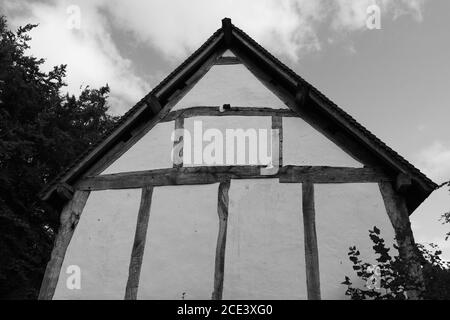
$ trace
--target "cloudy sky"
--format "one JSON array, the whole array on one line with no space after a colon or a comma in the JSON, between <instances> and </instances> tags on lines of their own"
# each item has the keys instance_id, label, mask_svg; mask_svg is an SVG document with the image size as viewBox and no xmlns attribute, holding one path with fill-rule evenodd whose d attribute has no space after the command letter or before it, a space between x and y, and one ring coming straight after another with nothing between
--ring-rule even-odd
<instances>
[{"instance_id":1,"label":"cloudy sky","mask_svg":"<svg viewBox=\"0 0 450 320\"><path fill-rule=\"evenodd\" d=\"M76 94L86 85L97 87L108 83L111 88L112 113L122 114L171 71L216 30L225 16L232 18L233 22L320 90L398 152L438 183L450 179L450 35L450 0L259 0L255 1L233 0L150 0L58 0L1 0L0 12L6 15L12 28L28 23L39 23L39 27L33 31L32 54L46 58L46 68L59 64L68 64L67 91ZM439 225L438 218L445 210L450 210L450 196L448 190L443 188L432 195L413 215L413 225L418 241L439 243L444 250L445 256L450 259L450 242L443 241L443 234L450 228ZM375 3L381 8L381 30L371 30L366 27L367 8Z\"/></svg>"}]
</instances>

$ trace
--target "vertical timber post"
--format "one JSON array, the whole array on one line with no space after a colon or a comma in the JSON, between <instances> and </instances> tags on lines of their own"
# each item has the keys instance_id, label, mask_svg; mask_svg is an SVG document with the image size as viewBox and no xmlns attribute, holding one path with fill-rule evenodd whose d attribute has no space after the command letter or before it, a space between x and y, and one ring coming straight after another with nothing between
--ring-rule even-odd
<instances>
[{"instance_id":1,"label":"vertical timber post","mask_svg":"<svg viewBox=\"0 0 450 320\"><path fill-rule=\"evenodd\" d=\"M278 139L279 137L278 146L278 166L281 168L283 165L283 130L282 121L283 117L279 116L273 116L272 119L272 129L274 130L278 130Z\"/></svg>"},{"instance_id":2,"label":"vertical timber post","mask_svg":"<svg viewBox=\"0 0 450 320\"><path fill-rule=\"evenodd\" d=\"M55 241L50 260L47 265L42 284L40 290L38 300L51 300L55 292L67 248L70 242L90 193L89 191L75 191L73 198L66 205L63 209L60 216L60 226Z\"/></svg>"},{"instance_id":3,"label":"vertical timber post","mask_svg":"<svg viewBox=\"0 0 450 320\"><path fill-rule=\"evenodd\" d=\"M179 168L183 167L184 137L183 133L184 127L184 117L181 115L175 119L175 132L173 150L173 156L172 154L173 160L173 167L175 168ZM181 129L181 134L180 132ZM177 153L179 154L174 154ZM179 161L176 160L178 159Z\"/></svg>"},{"instance_id":4,"label":"vertical timber post","mask_svg":"<svg viewBox=\"0 0 450 320\"><path fill-rule=\"evenodd\" d=\"M393 186L390 182L380 182L379 186L387 213L394 228L400 256L406 263L408 278L412 281L413 286L407 289L408 299L419 300L424 289L424 283L422 269L419 260L410 222L407 208L404 199L400 194L396 192Z\"/></svg>"},{"instance_id":5,"label":"vertical timber post","mask_svg":"<svg viewBox=\"0 0 450 320\"><path fill-rule=\"evenodd\" d=\"M147 186L142 189L141 201L138 216L136 229L134 242L131 257L129 268L129 274L126 289L125 300L136 300L143 257L144 252L149 219L153 190L153 186Z\"/></svg>"},{"instance_id":6,"label":"vertical timber post","mask_svg":"<svg viewBox=\"0 0 450 320\"><path fill-rule=\"evenodd\" d=\"M302 184L302 198L303 218L304 232L305 254L307 289L308 300L321 300L320 283L318 249L316 232L315 221L314 190L314 184L307 181Z\"/></svg>"},{"instance_id":7,"label":"vertical timber post","mask_svg":"<svg viewBox=\"0 0 450 320\"><path fill-rule=\"evenodd\" d=\"M218 191L218 208L219 224L219 228L216 251L215 263L214 286L214 290L212 294L212 300L221 300L223 292L224 273L225 255L226 242L227 224L228 215L229 197L228 193L230 186L230 179L220 183Z\"/></svg>"}]
</instances>

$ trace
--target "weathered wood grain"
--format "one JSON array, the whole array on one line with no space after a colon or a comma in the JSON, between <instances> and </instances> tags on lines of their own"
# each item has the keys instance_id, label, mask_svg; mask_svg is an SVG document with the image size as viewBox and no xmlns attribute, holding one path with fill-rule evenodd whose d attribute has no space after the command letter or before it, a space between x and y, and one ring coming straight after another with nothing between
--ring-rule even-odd
<instances>
[{"instance_id":1,"label":"weathered wood grain","mask_svg":"<svg viewBox=\"0 0 450 320\"><path fill-rule=\"evenodd\" d=\"M216 250L215 263L214 286L214 290L212 294L212 300L222 300L223 288L224 277L225 255L226 242L227 230L228 209L229 203L229 196L228 194L230 186L230 180L219 183L218 194L218 206L219 228Z\"/></svg>"},{"instance_id":2,"label":"weathered wood grain","mask_svg":"<svg viewBox=\"0 0 450 320\"><path fill-rule=\"evenodd\" d=\"M42 284L40 290L38 300L51 300L55 292L67 248L70 242L75 229L85 205L89 196L89 191L76 191L71 201L69 201L63 209L60 216L60 226L55 241L50 260L47 265Z\"/></svg>"},{"instance_id":3,"label":"weathered wood grain","mask_svg":"<svg viewBox=\"0 0 450 320\"><path fill-rule=\"evenodd\" d=\"M180 117L185 118L197 117L204 116L215 116L219 117L224 116L269 116L292 117L298 117L295 113L288 109L277 109L265 107L264 108L256 107L232 107L223 111L220 111L220 107L216 106L197 106L178 110L170 112L161 122L165 122L172 121Z\"/></svg>"},{"instance_id":4,"label":"weathered wood grain","mask_svg":"<svg viewBox=\"0 0 450 320\"><path fill-rule=\"evenodd\" d=\"M307 294L309 300L321 300L320 285L319 264L317 239L315 223L314 187L313 183L307 182L302 183L302 201L303 217L304 233L305 255L306 274L307 286Z\"/></svg>"},{"instance_id":5,"label":"weathered wood grain","mask_svg":"<svg viewBox=\"0 0 450 320\"><path fill-rule=\"evenodd\" d=\"M390 181L393 179L382 172L378 170L370 168L333 167L313 166L284 166L282 175L280 173L280 182L285 183L300 183L305 181L309 181L315 183L377 183L381 181Z\"/></svg>"},{"instance_id":6,"label":"weathered wood grain","mask_svg":"<svg viewBox=\"0 0 450 320\"><path fill-rule=\"evenodd\" d=\"M392 183L388 182L380 182L379 186L387 213L394 228L400 257L407 263L407 267L409 278L412 284L407 290L408 298L415 300L421 298L421 294L424 290L424 282L422 270L417 252L408 212L404 198L398 193L395 190Z\"/></svg>"},{"instance_id":7,"label":"weathered wood grain","mask_svg":"<svg viewBox=\"0 0 450 320\"><path fill-rule=\"evenodd\" d=\"M236 57L231 57L223 56L221 57L220 57L216 60L215 65L231 65L242 64L242 62Z\"/></svg>"},{"instance_id":8,"label":"weathered wood grain","mask_svg":"<svg viewBox=\"0 0 450 320\"><path fill-rule=\"evenodd\" d=\"M136 300L138 290L140 274L143 258L145 247L151 204L152 200L153 188L152 186L147 186L142 189L142 193L134 241L131 257L129 268L129 274L126 289L125 300Z\"/></svg>"},{"instance_id":9,"label":"weathered wood grain","mask_svg":"<svg viewBox=\"0 0 450 320\"><path fill-rule=\"evenodd\" d=\"M376 170L367 168L320 167L308 166L287 166L280 168L280 170L272 175L261 174L262 166L205 166L201 167L188 167L161 169L94 176L85 178L76 185L76 189L93 191L94 190L120 189L141 188L147 185L159 186L176 185L192 185L217 183L229 179L258 179L279 178L280 183L300 183L305 181L309 181L313 183L367 183L372 182L377 183L381 181L391 181L392 179Z\"/></svg>"},{"instance_id":10,"label":"weathered wood grain","mask_svg":"<svg viewBox=\"0 0 450 320\"><path fill-rule=\"evenodd\" d=\"M279 149L278 150L278 166L281 167L283 166L283 132L282 117L278 115L274 116L272 116L272 129L277 130L278 130L278 135L279 139L278 144Z\"/></svg>"}]
</instances>

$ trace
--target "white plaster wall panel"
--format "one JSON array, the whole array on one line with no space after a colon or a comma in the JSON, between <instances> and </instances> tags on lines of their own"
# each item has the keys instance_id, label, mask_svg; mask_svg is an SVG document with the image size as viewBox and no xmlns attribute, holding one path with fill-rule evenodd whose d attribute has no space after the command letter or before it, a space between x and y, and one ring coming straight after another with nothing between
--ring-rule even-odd
<instances>
[{"instance_id":1,"label":"white plaster wall panel","mask_svg":"<svg viewBox=\"0 0 450 320\"><path fill-rule=\"evenodd\" d=\"M182 299L184 294L184 299L210 299L214 288L214 269L219 220L217 210L217 200L218 184L213 185L159 187L154 189L142 267L141 272L138 293L138 299Z\"/></svg>"},{"instance_id":2,"label":"white plaster wall panel","mask_svg":"<svg viewBox=\"0 0 450 320\"><path fill-rule=\"evenodd\" d=\"M206 74L174 107L172 110L176 110L196 106L221 106L224 104L230 104L231 106L250 107L271 107L277 109L287 109L287 106L274 94L269 90L243 65L214 65Z\"/></svg>"},{"instance_id":3,"label":"white plaster wall panel","mask_svg":"<svg viewBox=\"0 0 450 320\"><path fill-rule=\"evenodd\" d=\"M187 138L184 139L183 162L185 167L217 165L257 165L258 164L265 165L264 156L260 156L260 151L267 157L271 158L271 125L272 127L271 117L253 116L229 116L223 117L206 116L202 117L196 117L185 119L185 128L190 134L191 138L190 145ZM209 129L215 129L219 130L223 139L222 150L222 164L217 164L217 162L207 161L204 157L202 162L195 163L194 148L197 148L196 145L201 145L202 154L207 153L206 149L215 139L215 138L210 141L201 141L197 143L194 139L203 137ZM237 130L238 129L255 131L255 133L257 144L249 144L250 138L246 138L245 145L245 153L238 153L245 156L245 160L244 164L237 163L238 147L239 144L235 138L234 148L227 148L226 140L227 136L227 129ZM234 161L230 164L226 163L227 152L234 152ZM201 123L202 131L196 131L201 133L197 134L194 130L195 122ZM264 142L266 146L265 152L262 151L259 144L260 140ZM249 162L250 152L257 161ZM268 135L259 135L259 129L266 131ZM216 149L220 149L218 145Z\"/></svg>"},{"instance_id":4,"label":"white plaster wall panel","mask_svg":"<svg viewBox=\"0 0 450 320\"><path fill-rule=\"evenodd\" d=\"M326 137L300 118L283 118L283 161L284 165L304 165L327 166L358 167L363 167L360 163L355 160L344 151Z\"/></svg>"},{"instance_id":5,"label":"white plaster wall panel","mask_svg":"<svg viewBox=\"0 0 450 320\"><path fill-rule=\"evenodd\" d=\"M136 226L141 194L141 189L132 189L128 190L115 190L91 192L67 250L53 299L123 299L125 295L126 285L128 278L128 273ZM72 265L80 266L81 272L81 290L71 290L67 288L66 283L70 274L66 274L67 268Z\"/></svg>"},{"instance_id":6,"label":"white plaster wall panel","mask_svg":"<svg viewBox=\"0 0 450 320\"><path fill-rule=\"evenodd\" d=\"M341 284L348 275L356 285L365 286L355 275L351 262L348 258L349 247L355 246L361 251L361 259L365 262L376 264L375 255L372 248L373 244L369 237L369 230L375 226L381 230L381 235L385 240L386 245L390 247L394 242L394 231L389 219L377 184L323 184L315 185L316 224L318 243L321 289L322 299L349 299L345 295L346 286Z\"/></svg>"},{"instance_id":7,"label":"white plaster wall panel","mask_svg":"<svg viewBox=\"0 0 450 320\"><path fill-rule=\"evenodd\" d=\"M121 156L108 167L102 174L110 174L124 172L147 170L165 168L171 168L173 165L171 158L171 154L173 143L171 140L171 135L174 129L174 121L164 123L159 123L153 128Z\"/></svg>"},{"instance_id":8,"label":"white plaster wall panel","mask_svg":"<svg viewBox=\"0 0 450 320\"><path fill-rule=\"evenodd\" d=\"M225 258L224 290L223 299L307 299L303 223L302 219L301 184L281 184L275 179L264 180L232 180L229 194L230 200Z\"/></svg>"}]
</instances>

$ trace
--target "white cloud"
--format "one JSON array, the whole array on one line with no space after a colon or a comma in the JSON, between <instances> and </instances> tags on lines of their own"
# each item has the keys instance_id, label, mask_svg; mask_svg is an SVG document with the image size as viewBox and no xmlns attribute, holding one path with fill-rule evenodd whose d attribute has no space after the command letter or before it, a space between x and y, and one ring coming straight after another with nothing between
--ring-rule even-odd
<instances>
[{"instance_id":1,"label":"white cloud","mask_svg":"<svg viewBox=\"0 0 450 320\"><path fill-rule=\"evenodd\" d=\"M187 1L181 0L154 0L150 1L134 0L123 1L119 0L112 0L107 3L108 10L120 25L124 28L132 31L138 40L159 49L167 57L178 59L184 57L198 47L213 31L220 27L220 20L224 17L230 17L235 25L243 29L264 46L276 54L282 54L296 61L302 54L321 49L320 30L330 33L330 37L335 37L343 30L351 31L360 30L366 30L367 7L375 3L380 5L382 19L394 19L400 15L409 14L418 20L422 18L421 11L425 0L288 0L284 1L274 0L261 0L253 1L231 0L226 1L194 0Z\"/></svg>"},{"instance_id":2,"label":"white cloud","mask_svg":"<svg viewBox=\"0 0 450 320\"><path fill-rule=\"evenodd\" d=\"M442 182L450 180L450 146L445 146L441 141L437 141L432 144L419 152L416 158L416 162L417 166L423 170L430 178L438 182Z\"/></svg>"},{"instance_id":3,"label":"white cloud","mask_svg":"<svg viewBox=\"0 0 450 320\"><path fill-rule=\"evenodd\" d=\"M12 0L3 0L1 5L14 25L37 22L41 25L33 33L32 52L37 56L46 58L48 67L58 64L68 64L68 90L72 93L77 93L81 84L97 87L109 82L116 111L123 104L122 111L143 96L150 88L137 74L133 68L133 63L122 56L111 37L110 22L117 28L131 33L136 41L158 50L166 59L178 61L186 57L220 26L220 20L224 17L232 18L233 23L244 30L274 54L284 56L296 61L304 55L321 49L323 43L330 45L340 39L339 33L344 31L366 30L366 10L375 0L257 0L253 1L231 0L226 1L198 0L153 0L149 1L139 0L45 0L40 1ZM420 21L424 0L378 0L382 10L382 19L394 19L401 15L408 14ZM66 9L73 4L81 6L81 30L71 30L66 27L68 16Z\"/></svg>"},{"instance_id":4,"label":"white cloud","mask_svg":"<svg viewBox=\"0 0 450 320\"><path fill-rule=\"evenodd\" d=\"M32 54L38 57L43 57L47 60L44 66L45 71L51 69L54 65L67 64L67 91L73 94L79 94L81 86L89 86L97 88L108 83L111 89L111 101L113 113L121 113L144 95L149 88L133 71L132 62L122 57L116 47L108 30L107 22L96 6L90 6L87 2L81 5L81 29L68 29L67 22L69 15L66 10L72 3L61 1L54 3L35 2L31 3L17 2L5 2L6 10L15 12L19 9L21 13L8 18L13 26L23 25L27 23L39 23L39 27L34 29L30 34L32 36L31 47ZM23 11L24 6L29 10Z\"/></svg>"},{"instance_id":5,"label":"white cloud","mask_svg":"<svg viewBox=\"0 0 450 320\"><path fill-rule=\"evenodd\" d=\"M256 38L276 53L283 53L294 59L300 51L318 49L318 41L314 29L314 25L322 16L323 7L320 1L299 0L295 1L281 1L269 0L247 1L236 0L222 1L201 0L185 1L179 0L175 1L157 0L148 1L134 0L125 1L115 0L108 2L108 10L121 26L132 31L137 39L159 49L165 56L178 59L185 56L196 48L220 26L221 18L230 17L234 23Z\"/></svg>"},{"instance_id":6,"label":"white cloud","mask_svg":"<svg viewBox=\"0 0 450 320\"><path fill-rule=\"evenodd\" d=\"M422 14L423 7L426 0L344 0L337 0L333 2L334 9L332 15L332 27L337 30L348 30L352 31L357 30L365 30L366 22L368 16L367 11L368 7L375 4L380 7L381 20L382 22L390 19L394 20L403 15L411 15L416 21L420 21L423 19Z\"/></svg>"}]
</instances>

